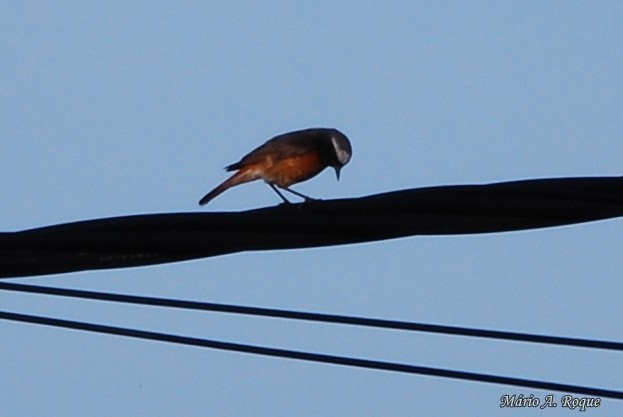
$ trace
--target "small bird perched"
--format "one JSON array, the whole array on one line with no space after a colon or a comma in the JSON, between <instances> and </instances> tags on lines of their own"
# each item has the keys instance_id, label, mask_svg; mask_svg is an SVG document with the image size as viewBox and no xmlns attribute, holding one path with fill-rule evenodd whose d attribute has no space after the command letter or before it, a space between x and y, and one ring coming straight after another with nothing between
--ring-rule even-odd
<instances>
[{"instance_id":1,"label":"small bird perched","mask_svg":"<svg viewBox=\"0 0 623 417\"><path fill-rule=\"evenodd\" d=\"M290 203L276 187L283 189L307 200L311 198L290 189L289 186L312 178L328 167L334 167L338 181L341 168L348 163L352 155L351 145L347 137L338 130L330 128L312 128L279 135L271 139L246 155L238 162L226 167L226 171L238 171L199 200L199 205L203 206L229 188L244 183L260 179L264 180L285 202Z\"/></svg>"}]
</instances>

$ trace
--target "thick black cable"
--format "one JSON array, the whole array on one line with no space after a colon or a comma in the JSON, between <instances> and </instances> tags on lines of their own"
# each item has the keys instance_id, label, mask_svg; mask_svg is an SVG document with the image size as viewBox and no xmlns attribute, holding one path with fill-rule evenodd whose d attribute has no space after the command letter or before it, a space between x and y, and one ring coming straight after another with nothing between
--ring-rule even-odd
<instances>
[{"instance_id":1,"label":"thick black cable","mask_svg":"<svg viewBox=\"0 0 623 417\"><path fill-rule=\"evenodd\" d=\"M507 340L578 347L623 351L623 343L619 342L531 334L440 325L337 315L232 305L138 296L41 286L0 282L0 290L68 297L144 305L195 310L247 315L351 325L398 330L427 332L432 333Z\"/></svg>"},{"instance_id":2,"label":"thick black cable","mask_svg":"<svg viewBox=\"0 0 623 417\"><path fill-rule=\"evenodd\" d=\"M432 376L471 381L483 382L570 393L606 398L623 400L623 391L619 391L597 388L493 375L451 370L446 369L347 357L282 349L204 339L103 325L13 313L0 311L0 318L5 320L99 333L193 346L267 356L371 369Z\"/></svg>"},{"instance_id":3,"label":"thick black cable","mask_svg":"<svg viewBox=\"0 0 623 417\"><path fill-rule=\"evenodd\" d=\"M431 187L397 191L355 198L306 202L236 212L168 213L138 215L88 220L0 234L0 279L85 270L123 268L183 261L240 252L308 248L378 241L410 236L471 234L515 231L580 223L623 216L623 177L587 177L528 180L492 184Z\"/></svg>"}]
</instances>

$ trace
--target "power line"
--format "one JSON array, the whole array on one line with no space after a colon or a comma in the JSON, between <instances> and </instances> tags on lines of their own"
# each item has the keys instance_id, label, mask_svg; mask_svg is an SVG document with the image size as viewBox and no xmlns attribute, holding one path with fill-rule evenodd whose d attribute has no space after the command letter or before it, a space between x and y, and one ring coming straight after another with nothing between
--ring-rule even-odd
<instances>
[{"instance_id":1,"label":"power line","mask_svg":"<svg viewBox=\"0 0 623 417\"><path fill-rule=\"evenodd\" d=\"M0 234L0 279L84 270L122 268L174 262L246 251L292 249L359 243L417 235L446 235L500 232L548 227L592 221L623 216L623 177L587 177L528 180L480 185L444 186L402 190L355 198L322 201L262 208L238 212L184 213L150 214L88 220Z\"/></svg>"},{"instance_id":2,"label":"power line","mask_svg":"<svg viewBox=\"0 0 623 417\"><path fill-rule=\"evenodd\" d=\"M407 331L416 331L443 334L548 344L610 350L623 351L623 343L611 341L552 336L451 326L349 316L243 306L234 305L180 300L89 291L42 286L0 282L0 290L49 295L76 298L144 305L193 310L216 312L308 321L327 323L342 324Z\"/></svg>"},{"instance_id":3,"label":"power line","mask_svg":"<svg viewBox=\"0 0 623 417\"><path fill-rule=\"evenodd\" d=\"M424 375L471 381L481 382L579 394L605 398L623 400L623 391L612 390L534 380L452 370L381 361L313 353L243 344L234 343L175 335L125 328L44 317L20 314L0 311L0 319L70 329L149 340L244 353L314 362L404 373Z\"/></svg>"}]
</instances>

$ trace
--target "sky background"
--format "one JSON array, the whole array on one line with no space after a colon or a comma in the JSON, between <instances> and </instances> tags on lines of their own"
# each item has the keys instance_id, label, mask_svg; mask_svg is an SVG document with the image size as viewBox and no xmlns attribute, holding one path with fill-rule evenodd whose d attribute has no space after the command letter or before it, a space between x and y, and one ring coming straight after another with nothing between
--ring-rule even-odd
<instances>
[{"instance_id":1,"label":"sky background","mask_svg":"<svg viewBox=\"0 0 623 417\"><path fill-rule=\"evenodd\" d=\"M280 199L261 182L236 187L200 210L197 199L227 176L221 169L272 136L288 131L317 126L337 127L350 137L355 152L339 183L330 170L295 189L320 198L342 198L431 185L472 184L545 177L622 175L623 158L623 3L617 1L435 2L326 1L306 2L65 2L24 1L0 3L0 231L13 231L78 220L147 213L236 211L278 204ZM238 254L160 266L54 275L8 281L153 296L619 341L623 340L622 219L531 231L467 236L416 237L338 247ZM552 392L301 362L0 321L0 400L3 416L253 416L572 415L571 410L499 410L500 397L505 394L545 395ZM236 342L622 390L623 361L619 353L262 319L0 292L2 310ZM607 400L586 415L610 416L623 411L622 402Z\"/></svg>"}]
</instances>

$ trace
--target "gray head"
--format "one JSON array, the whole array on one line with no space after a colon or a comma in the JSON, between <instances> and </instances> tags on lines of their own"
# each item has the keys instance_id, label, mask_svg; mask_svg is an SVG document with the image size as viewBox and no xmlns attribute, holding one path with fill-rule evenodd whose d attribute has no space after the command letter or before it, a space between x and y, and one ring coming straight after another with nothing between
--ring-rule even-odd
<instances>
[{"instance_id":1,"label":"gray head","mask_svg":"<svg viewBox=\"0 0 623 417\"><path fill-rule=\"evenodd\" d=\"M349 139L342 133L335 129L330 129L328 133L329 133L331 148L331 155L329 161L328 160L329 165L335 169L337 179L339 180L341 168L350 161L352 154L352 149Z\"/></svg>"}]
</instances>

